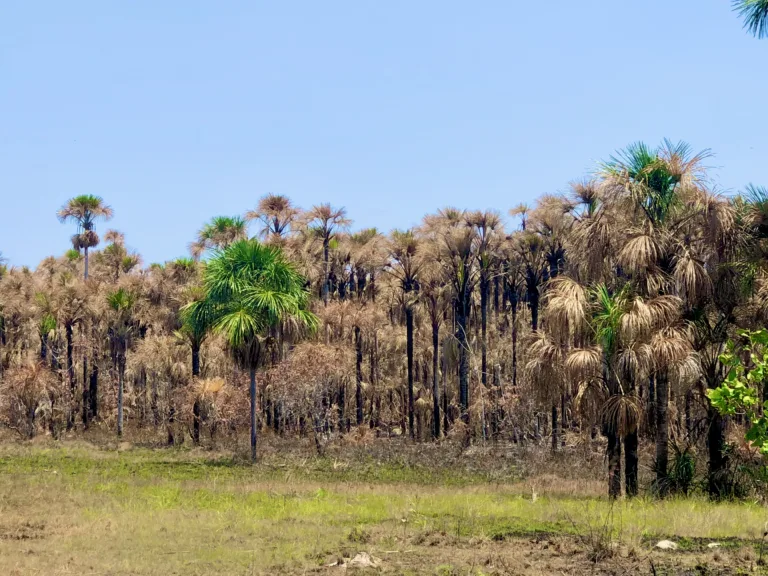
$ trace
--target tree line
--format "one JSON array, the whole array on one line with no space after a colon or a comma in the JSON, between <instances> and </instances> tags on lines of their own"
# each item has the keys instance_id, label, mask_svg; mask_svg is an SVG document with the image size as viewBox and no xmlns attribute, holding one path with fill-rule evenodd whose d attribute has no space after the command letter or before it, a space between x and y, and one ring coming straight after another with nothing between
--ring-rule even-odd
<instances>
[{"instance_id":1,"label":"tree line","mask_svg":"<svg viewBox=\"0 0 768 576\"><path fill-rule=\"evenodd\" d=\"M0 416L4 425L29 438L44 430L55 437L100 423L122 436L125 426L164 430L168 443L217 441L250 429L251 458L256 459L258 430L310 438L320 453L331 438L354 433L428 441L451 437L462 443L548 444L552 451L562 450L569 438L605 439L609 495L637 495L640 443L655 447L653 490L661 494L676 488L675 465L668 459L680 446L698 448L708 455L707 489L714 497L732 493L732 460L725 433L739 418L721 416L707 396L729 376L721 357L740 330L760 328L768 311L765 246L768 235L768 191L751 185L740 195L724 196L713 191L704 163L709 153L694 153L687 144L665 141L657 148L638 143L616 153L566 193L541 196L534 205L513 207L506 227L499 212L445 208L424 217L419 226L384 234L373 228L353 231L345 209L321 203L303 211L282 195L267 195L242 216L212 218L190 243L190 256L146 267L116 230L97 236L96 223L110 219L113 211L100 196L77 196L59 210L59 219L77 225L70 251L44 259L35 269L0 267Z\"/></svg>"}]
</instances>

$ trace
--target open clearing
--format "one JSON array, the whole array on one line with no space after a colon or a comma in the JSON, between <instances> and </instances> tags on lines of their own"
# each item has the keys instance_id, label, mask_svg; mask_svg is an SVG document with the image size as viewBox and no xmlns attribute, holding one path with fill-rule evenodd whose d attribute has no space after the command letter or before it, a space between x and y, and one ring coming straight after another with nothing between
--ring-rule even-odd
<instances>
[{"instance_id":1,"label":"open clearing","mask_svg":"<svg viewBox=\"0 0 768 576\"><path fill-rule=\"evenodd\" d=\"M102 449L83 443L65 443L0 447L0 574L188 575L193 574L335 574L354 570L390 574L654 574L760 574L760 541L767 516L763 507L748 503L713 504L701 499L621 501L613 506L595 493L603 487L548 477L526 478L451 471L372 459L302 458L269 454L255 468L212 453L171 449ZM368 554L376 566L356 569L347 559L360 555ZM677 552L657 550L652 546L663 537L679 544Z\"/></svg>"}]
</instances>

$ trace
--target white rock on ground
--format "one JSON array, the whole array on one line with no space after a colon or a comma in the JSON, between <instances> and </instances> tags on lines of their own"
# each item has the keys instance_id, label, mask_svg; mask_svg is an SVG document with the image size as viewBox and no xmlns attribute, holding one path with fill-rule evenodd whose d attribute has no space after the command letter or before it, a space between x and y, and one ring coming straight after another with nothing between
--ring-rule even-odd
<instances>
[{"instance_id":1,"label":"white rock on ground","mask_svg":"<svg viewBox=\"0 0 768 576\"><path fill-rule=\"evenodd\" d=\"M718 548L722 545L720 543L716 542L712 542L707 545L707 547L710 549Z\"/></svg>"},{"instance_id":2,"label":"white rock on ground","mask_svg":"<svg viewBox=\"0 0 768 576\"><path fill-rule=\"evenodd\" d=\"M679 547L676 543L669 540L661 540L663 541L659 541L656 545L656 549L657 548L665 550L675 550Z\"/></svg>"}]
</instances>

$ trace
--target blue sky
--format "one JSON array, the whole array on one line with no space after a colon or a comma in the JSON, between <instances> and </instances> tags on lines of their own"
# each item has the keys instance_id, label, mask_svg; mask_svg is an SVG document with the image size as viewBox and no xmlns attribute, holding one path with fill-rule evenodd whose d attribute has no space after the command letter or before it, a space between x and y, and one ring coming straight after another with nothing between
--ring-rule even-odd
<instances>
[{"instance_id":1,"label":"blue sky","mask_svg":"<svg viewBox=\"0 0 768 576\"><path fill-rule=\"evenodd\" d=\"M183 256L196 231L210 216L242 214L267 192L286 194L303 207L322 202L346 206L357 227L406 228L441 206L507 209L541 194L562 191L618 148L638 139L657 144L663 137L690 142L697 149L712 148L712 179L725 191L737 190L748 182L768 184L768 114L768 43L745 34L728 0L581 0L457 2L448 0L244 1L33 2L5 1L0 8L0 250L12 264L36 265L43 257L64 252L74 228L57 222L54 211L69 197L84 193L103 195L117 214L109 226L119 229L147 263Z\"/></svg>"}]
</instances>

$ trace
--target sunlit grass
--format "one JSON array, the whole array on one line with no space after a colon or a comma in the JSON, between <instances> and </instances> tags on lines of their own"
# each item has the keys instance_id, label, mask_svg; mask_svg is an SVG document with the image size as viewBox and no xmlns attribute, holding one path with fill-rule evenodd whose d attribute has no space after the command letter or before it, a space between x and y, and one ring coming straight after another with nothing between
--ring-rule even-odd
<instances>
[{"instance_id":1,"label":"sunlit grass","mask_svg":"<svg viewBox=\"0 0 768 576\"><path fill-rule=\"evenodd\" d=\"M615 539L633 546L648 546L648 539L662 537L697 539L759 539L768 516L761 506L747 503L713 503L699 498L658 501L647 499L611 503L605 498L563 496L550 481L551 495L546 489L533 495L522 482L490 483L462 476L448 480L446 472L382 468L380 478L368 463L337 468L319 460L292 466L247 466L221 460L205 460L170 451L131 450L123 453L65 449L13 448L0 451L0 574L22 566L22 574L80 572L128 574L211 573L237 574L282 571L291 572L316 567L339 555L355 553L361 546L351 534L369 534L363 548L382 555L390 549L417 548L424 534L438 533L456 539L506 540L539 534L576 536L607 527ZM447 481L441 485L437 475L444 475Z\"/></svg>"}]
</instances>

